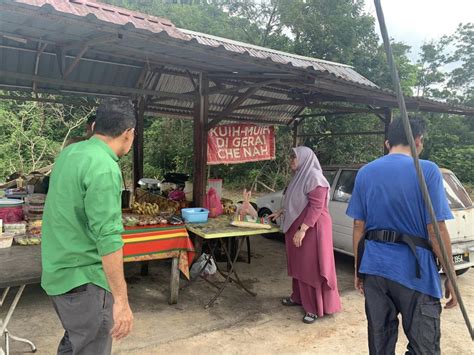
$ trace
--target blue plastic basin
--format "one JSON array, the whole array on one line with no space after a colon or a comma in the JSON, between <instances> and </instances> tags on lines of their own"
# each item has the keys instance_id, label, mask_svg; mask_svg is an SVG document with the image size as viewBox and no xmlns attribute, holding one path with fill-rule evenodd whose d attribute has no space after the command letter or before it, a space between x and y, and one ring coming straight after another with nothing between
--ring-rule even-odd
<instances>
[{"instance_id":1,"label":"blue plastic basin","mask_svg":"<svg viewBox=\"0 0 474 355\"><path fill-rule=\"evenodd\" d=\"M204 208L185 208L181 210L182 217L183 217L186 223L202 223L207 222L209 213L209 210Z\"/></svg>"}]
</instances>

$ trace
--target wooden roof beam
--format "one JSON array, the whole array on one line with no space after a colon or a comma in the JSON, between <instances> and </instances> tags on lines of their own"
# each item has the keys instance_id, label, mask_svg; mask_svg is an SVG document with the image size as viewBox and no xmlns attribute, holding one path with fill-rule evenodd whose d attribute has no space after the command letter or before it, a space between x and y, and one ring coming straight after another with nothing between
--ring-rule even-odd
<instances>
[{"instance_id":1,"label":"wooden roof beam","mask_svg":"<svg viewBox=\"0 0 474 355\"><path fill-rule=\"evenodd\" d=\"M230 114L234 111L246 100L257 91L258 91L259 87L254 87L250 88L244 93L240 96L234 101L226 108L215 118L210 122L208 123L207 128L208 130L213 127L217 125L220 122L225 119L226 116Z\"/></svg>"},{"instance_id":2,"label":"wooden roof beam","mask_svg":"<svg viewBox=\"0 0 474 355\"><path fill-rule=\"evenodd\" d=\"M9 78L30 81L35 81L39 83L42 83L67 87L80 88L78 89L104 91L108 95L145 95L156 96L158 97L163 95L179 99L181 94L170 93L166 92L158 92L154 90L115 86L107 85L103 85L80 82L73 81L62 79L51 78L34 75L18 73L0 70L0 75ZM67 90L63 88L62 90Z\"/></svg>"}]
</instances>

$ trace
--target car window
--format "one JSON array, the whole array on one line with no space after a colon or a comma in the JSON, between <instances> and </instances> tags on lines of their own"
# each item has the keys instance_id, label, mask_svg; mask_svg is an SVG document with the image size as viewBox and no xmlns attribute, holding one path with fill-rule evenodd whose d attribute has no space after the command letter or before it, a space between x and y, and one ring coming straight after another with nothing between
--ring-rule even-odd
<instances>
[{"instance_id":1,"label":"car window","mask_svg":"<svg viewBox=\"0 0 474 355\"><path fill-rule=\"evenodd\" d=\"M355 179L357 172L356 170L343 170L341 173L337 182L334 195L333 200L341 202L348 202L351 196L354 187Z\"/></svg>"},{"instance_id":2,"label":"car window","mask_svg":"<svg viewBox=\"0 0 474 355\"><path fill-rule=\"evenodd\" d=\"M443 182L447 198L451 209L466 208L471 207L473 204L469 196L459 181L454 174L448 173L443 173Z\"/></svg>"},{"instance_id":3,"label":"car window","mask_svg":"<svg viewBox=\"0 0 474 355\"><path fill-rule=\"evenodd\" d=\"M323 170L323 175L326 177L331 187L332 185L337 172L337 170Z\"/></svg>"}]
</instances>

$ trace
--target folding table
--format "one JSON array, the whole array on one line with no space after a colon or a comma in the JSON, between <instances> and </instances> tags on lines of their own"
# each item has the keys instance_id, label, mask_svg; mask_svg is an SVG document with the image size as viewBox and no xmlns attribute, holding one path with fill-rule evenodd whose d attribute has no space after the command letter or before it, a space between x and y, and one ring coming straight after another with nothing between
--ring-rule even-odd
<instances>
[{"instance_id":1,"label":"folding table","mask_svg":"<svg viewBox=\"0 0 474 355\"><path fill-rule=\"evenodd\" d=\"M0 354L4 354L9 355L10 350L9 345L10 338L13 340L26 343L31 347L31 352L36 352L36 346L30 341L26 339L17 337L9 333L7 327L14 314L15 309L19 301L26 286L27 285L40 283L41 275L41 250L39 245L34 246L14 246L4 249L0 249L0 289L4 289L0 301L0 308L4 305L7 295L12 288L18 287L16 294L6 314L5 318L0 319L0 336L4 338L5 350L0 345Z\"/></svg>"},{"instance_id":2,"label":"folding table","mask_svg":"<svg viewBox=\"0 0 474 355\"><path fill-rule=\"evenodd\" d=\"M226 273L217 266L218 271L224 278L224 283L220 286L206 278L204 279L218 290L205 306L205 308L211 307L229 283L233 282L237 286L252 296L256 296L256 294L248 289L241 281L236 270L235 265L242 247L243 242L246 237L268 234L279 233L280 229L275 226L270 229L251 228L237 227L230 225L231 220L230 216L223 215L216 218L209 219L207 223L187 223L186 227L190 233L194 234L202 239L202 244L207 244L212 256L215 261L215 249L218 243L211 243L218 241L222 248L227 259L229 267ZM234 237L237 239L235 255L232 257L230 252L226 245L226 238Z\"/></svg>"},{"instance_id":3,"label":"folding table","mask_svg":"<svg viewBox=\"0 0 474 355\"><path fill-rule=\"evenodd\" d=\"M124 246L123 250L124 256L124 262L133 262L172 258L169 304L177 304L179 287L179 271L181 270L185 276L189 278L189 265L192 261L194 256L194 248L184 225L173 226L169 225L137 227L126 228L123 234ZM5 351L0 345L0 355L9 354L9 340L11 339L29 344L32 352L36 351L35 345L29 340L17 337L9 333L7 327L12 317L26 285L41 283L41 245L32 246L14 246L0 250L0 289L4 289L0 299L0 308L4 305L8 294L12 288L19 287L4 319L0 319L0 336L5 338Z\"/></svg>"}]
</instances>

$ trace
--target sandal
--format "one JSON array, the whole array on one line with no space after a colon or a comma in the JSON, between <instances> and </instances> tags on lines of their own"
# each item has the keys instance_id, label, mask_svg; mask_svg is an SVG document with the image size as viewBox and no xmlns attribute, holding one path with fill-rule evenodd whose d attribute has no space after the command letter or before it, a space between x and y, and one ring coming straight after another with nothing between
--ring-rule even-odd
<instances>
[{"instance_id":1,"label":"sandal","mask_svg":"<svg viewBox=\"0 0 474 355\"><path fill-rule=\"evenodd\" d=\"M311 324L315 322L318 317L317 316L317 315L307 312L303 318L303 322L307 324Z\"/></svg>"},{"instance_id":2,"label":"sandal","mask_svg":"<svg viewBox=\"0 0 474 355\"><path fill-rule=\"evenodd\" d=\"M284 298L281 300L281 304L285 306L295 306L299 305L299 304L295 302L290 298L292 297L286 297L288 298Z\"/></svg>"}]
</instances>

